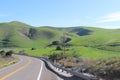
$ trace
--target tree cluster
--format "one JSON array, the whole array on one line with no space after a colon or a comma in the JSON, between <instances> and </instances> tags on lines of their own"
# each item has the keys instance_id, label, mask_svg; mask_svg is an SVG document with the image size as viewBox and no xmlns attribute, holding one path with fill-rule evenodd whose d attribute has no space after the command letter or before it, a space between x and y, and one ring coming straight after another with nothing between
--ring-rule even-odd
<instances>
[{"instance_id":1,"label":"tree cluster","mask_svg":"<svg viewBox=\"0 0 120 80\"><path fill-rule=\"evenodd\" d=\"M15 53L11 50L6 52L7 51L1 50L0 53L1 56L13 56L11 55Z\"/></svg>"}]
</instances>

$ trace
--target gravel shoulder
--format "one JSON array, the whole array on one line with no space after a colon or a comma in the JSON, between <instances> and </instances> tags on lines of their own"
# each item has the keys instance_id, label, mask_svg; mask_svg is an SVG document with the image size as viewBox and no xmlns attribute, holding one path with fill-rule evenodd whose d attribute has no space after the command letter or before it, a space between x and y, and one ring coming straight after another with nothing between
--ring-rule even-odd
<instances>
[{"instance_id":1,"label":"gravel shoulder","mask_svg":"<svg viewBox=\"0 0 120 80\"><path fill-rule=\"evenodd\" d=\"M4 57L0 56L0 68L1 68L14 64L18 62L18 58L13 56L14 57Z\"/></svg>"}]
</instances>

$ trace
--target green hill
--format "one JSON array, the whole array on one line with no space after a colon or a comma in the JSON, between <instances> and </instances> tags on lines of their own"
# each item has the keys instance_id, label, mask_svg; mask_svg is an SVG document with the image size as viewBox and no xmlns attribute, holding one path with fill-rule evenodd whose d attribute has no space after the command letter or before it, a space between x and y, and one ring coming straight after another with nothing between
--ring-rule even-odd
<instances>
[{"instance_id":1,"label":"green hill","mask_svg":"<svg viewBox=\"0 0 120 80\"><path fill-rule=\"evenodd\" d=\"M75 28L70 29L72 28L66 29L70 32L77 34L77 36L73 39L72 40L70 43L76 46L80 46L89 47L97 48L103 50L119 51L120 51L120 35L119 37L120 33L120 30L118 29L105 29L99 28L85 27L77 28L79 27ZM85 35L82 34L84 33Z\"/></svg>"},{"instance_id":2,"label":"green hill","mask_svg":"<svg viewBox=\"0 0 120 80\"><path fill-rule=\"evenodd\" d=\"M107 29L97 28L81 26L75 27L63 28L51 27L47 26L37 27L31 26L27 24L21 22L15 21L11 21L13 22L4 23L0 23L0 47L12 47L29 48L34 47L38 48L40 47L44 47L52 43L53 41L60 40L60 39L63 35L63 33L65 33L67 38L70 38L70 41L68 43L74 47L75 46L79 46L89 48L94 48L102 50L112 51L116 51L116 52L120 51L120 30L118 29Z\"/></svg>"},{"instance_id":3,"label":"green hill","mask_svg":"<svg viewBox=\"0 0 120 80\"><path fill-rule=\"evenodd\" d=\"M49 44L52 40L57 39L60 35L59 36L59 31L54 30L47 28L42 27L40 28L34 27L20 22L14 21L13 22L5 23L0 23L0 47L23 47L21 48L30 47L36 47L45 46Z\"/></svg>"}]
</instances>

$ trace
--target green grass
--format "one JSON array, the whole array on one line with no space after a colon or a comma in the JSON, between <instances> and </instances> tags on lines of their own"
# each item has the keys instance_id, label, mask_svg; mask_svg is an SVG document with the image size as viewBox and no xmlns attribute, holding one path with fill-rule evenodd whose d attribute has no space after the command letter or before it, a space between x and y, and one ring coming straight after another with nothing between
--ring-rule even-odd
<instances>
[{"instance_id":1,"label":"green grass","mask_svg":"<svg viewBox=\"0 0 120 80\"><path fill-rule=\"evenodd\" d=\"M47 48L43 47L45 48L38 48L35 50L31 50L31 48L20 48L13 50L17 53L20 51L26 51L24 52L30 54L28 55L37 56L42 56L51 54L54 49L55 48Z\"/></svg>"},{"instance_id":2,"label":"green grass","mask_svg":"<svg viewBox=\"0 0 120 80\"><path fill-rule=\"evenodd\" d=\"M115 29L117 30L112 29L108 30L110 29L106 29L94 28L85 28L93 31L90 35L82 36L77 36L71 39L73 40L69 43L75 46L87 46L96 48L100 48L105 50L118 51L120 50L120 46L109 46L109 44L119 43L120 42L120 38L119 33L120 35L120 30L118 29L119 30Z\"/></svg>"},{"instance_id":3,"label":"green grass","mask_svg":"<svg viewBox=\"0 0 120 80\"><path fill-rule=\"evenodd\" d=\"M34 27L20 22L14 21L15 22L4 23L0 23L0 47L15 47L24 48L37 47L46 46L51 42L55 40L56 40L61 36L60 31L48 28L41 27L41 28ZM29 38L27 35L29 34L29 29L32 28L37 31L33 34L33 38ZM3 44L3 42L7 42L2 40L6 40L9 41L5 44Z\"/></svg>"},{"instance_id":4,"label":"green grass","mask_svg":"<svg viewBox=\"0 0 120 80\"><path fill-rule=\"evenodd\" d=\"M107 51L94 48L89 47L85 47L82 46L78 47L74 47L69 51L73 53L72 54L76 53L83 57L94 59L105 58L116 56L120 56L120 53L119 52Z\"/></svg>"},{"instance_id":5,"label":"green grass","mask_svg":"<svg viewBox=\"0 0 120 80\"><path fill-rule=\"evenodd\" d=\"M119 52L107 51L94 48L89 47L77 46L78 47L73 47L67 48L65 55L66 53L67 55L72 57L72 56L76 55L82 57L88 58L91 59L95 59L106 58L116 56L120 56L120 53ZM22 50L23 50L30 55L37 56L42 56L49 55L54 53L58 53L58 54L63 52L64 51L59 51L55 50L55 47L47 47L45 48L37 48L36 50L32 50L29 48L21 48L16 50L16 52L18 52Z\"/></svg>"},{"instance_id":6,"label":"green grass","mask_svg":"<svg viewBox=\"0 0 120 80\"><path fill-rule=\"evenodd\" d=\"M120 46L112 47L107 45L118 42L120 42L120 38L119 33L120 35L120 30L118 29L105 29L89 27L85 27L83 26L79 27L63 28L58 28L43 26L45 27L34 27L21 22L13 21L14 22L4 23L0 23L0 46L3 47L14 47L27 48L34 47L38 48L40 47L44 47L51 43L53 41L60 39L60 38L63 34L63 30L64 31L67 33L66 36L71 38L72 39L69 43L75 46L89 46L97 48L98 47L104 47L104 49L109 50L118 51L120 50ZM79 36L75 34L78 32L80 31L75 32L71 32L71 31L77 29L81 29L79 28L83 28L89 30L91 30L92 31L90 35L83 36ZM31 39L26 35L29 33L29 29L32 28L36 30L36 32L34 34L33 39ZM5 45L3 43L2 39L6 39L10 41Z\"/></svg>"},{"instance_id":7,"label":"green grass","mask_svg":"<svg viewBox=\"0 0 120 80\"><path fill-rule=\"evenodd\" d=\"M49 26L39 27L34 27L20 22L15 21L11 22L5 23L0 23L0 47L12 47L24 49L25 51L31 55L41 56L47 54L56 53L54 52L60 53L59 51L55 51L55 47L47 47L45 46L49 45L52 41L59 40L62 35L64 30L66 32L66 36L72 39L72 40L68 43L73 45L67 52L67 54L71 54L70 55L74 54L74 53L84 57L92 58L94 59L114 56L119 55L120 47L119 42L120 44L120 30L118 29L105 29L89 27L82 26L80 27L60 28L48 27ZM71 31L79 29L78 30L81 28L82 28L93 31L89 34L91 35L82 36L78 36L76 33L80 31L75 32L71 32ZM35 30L34 34L33 35L31 39L28 35L29 31L31 28ZM5 44L3 44L3 40L7 40L9 41ZM37 48L37 50L35 50L31 51L30 48ZM112 43L112 45L117 44L114 46L110 46Z\"/></svg>"}]
</instances>

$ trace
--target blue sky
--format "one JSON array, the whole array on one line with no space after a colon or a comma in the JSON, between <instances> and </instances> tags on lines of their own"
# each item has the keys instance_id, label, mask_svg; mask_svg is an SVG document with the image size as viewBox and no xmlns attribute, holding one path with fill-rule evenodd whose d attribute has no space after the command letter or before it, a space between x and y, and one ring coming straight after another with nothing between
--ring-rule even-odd
<instances>
[{"instance_id":1,"label":"blue sky","mask_svg":"<svg viewBox=\"0 0 120 80\"><path fill-rule=\"evenodd\" d=\"M0 22L19 21L35 26L48 26L63 27L82 26L89 26L107 28L120 28L120 0L1 0L0 3Z\"/></svg>"}]
</instances>

